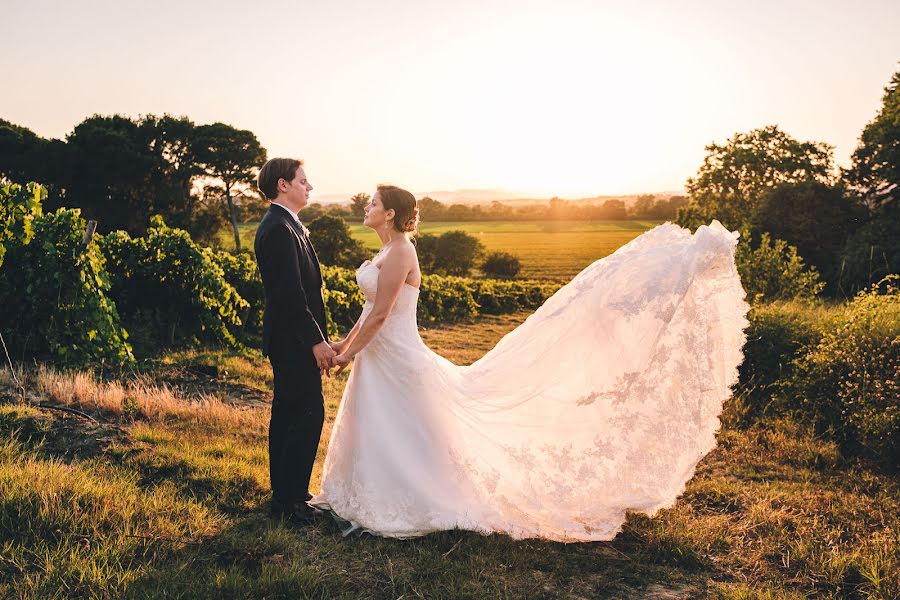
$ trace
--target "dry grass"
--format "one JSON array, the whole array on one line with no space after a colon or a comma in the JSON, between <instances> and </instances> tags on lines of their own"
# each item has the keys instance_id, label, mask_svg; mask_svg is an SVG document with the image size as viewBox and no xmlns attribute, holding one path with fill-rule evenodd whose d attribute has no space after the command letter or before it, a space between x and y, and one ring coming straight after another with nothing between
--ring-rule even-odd
<instances>
[{"instance_id":1,"label":"dry grass","mask_svg":"<svg viewBox=\"0 0 900 600\"><path fill-rule=\"evenodd\" d=\"M228 404L220 397L208 393L190 398L177 395L173 389L165 384L157 384L147 376L135 376L125 380L100 381L91 372L66 372L41 364L34 373L20 374L19 379L27 389L32 389L40 398L68 407L98 412L105 415L132 421L139 420L155 423L176 419L222 426L247 427L262 427L267 417L262 410ZM12 379L8 368L2 371L0 381L8 382Z\"/></svg>"},{"instance_id":2,"label":"dry grass","mask_svg":"<svg viewBox=\"0 0 900 600\"><path fill-rule=\"evenodd\" d=\"M84 373L63 373L47 367L26 375L31 398L79 408L117 420L126 434L93 453L66 453L79 435L91 442L97 433L82 421L16 403L9 370L0 370L0 454L0 597L133 597L326 598L594 597L833 598L900 598L900 482L864 462L843 459L835 445L786 420L764 422L749 430L726 429L676 505L652 518L631 514L622 533L611 543L565 545L449 531L413 540L343 539L329 520L298 531L271 523L263 514L268 491L265 407L236 405L229 360L246 365L238 380L268 381L270 367L259 356L239 354L202 355L220 367L226 390L220 395L191 393L157 382L149 375L106 383ZM456 363L472 362L524 318L522 314L424 330L426 342ZM326 423L311 485L316 490L328 437L347 376L325 382ZM198 360L197 353L170 357L169 367Z\"/></svg>"}]
</instances>

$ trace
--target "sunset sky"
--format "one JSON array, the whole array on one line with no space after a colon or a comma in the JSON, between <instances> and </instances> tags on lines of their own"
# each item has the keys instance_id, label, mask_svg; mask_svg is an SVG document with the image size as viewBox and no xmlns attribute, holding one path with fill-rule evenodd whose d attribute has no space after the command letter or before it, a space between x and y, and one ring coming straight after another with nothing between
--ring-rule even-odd
<instances>
[{"instance_id":1,"label":"sunset sky","mask_svg":"<svg viewBox=\"0 0 900 600\"><path fill-rule=\"evenodd\" d=\"M900 3L895 0L714 2L710 1L441 1L420 0L296 2L35 0L3 0L4 48L0 61L6 80L0 106L0 116L47 137L65 137L84 117L95 114L184 114L199 124L220 121L253 131L272 156L303 157L309 178L320 194L368 192L379 182L391 182L419 192L465 188L505 188L536 195L582 196L680 190L702 161L705 144L774 122L794 137L833 144L838 164L847 165L863 126L876 115L883 91L900 60Z\"/></svg>"}]
</instances>

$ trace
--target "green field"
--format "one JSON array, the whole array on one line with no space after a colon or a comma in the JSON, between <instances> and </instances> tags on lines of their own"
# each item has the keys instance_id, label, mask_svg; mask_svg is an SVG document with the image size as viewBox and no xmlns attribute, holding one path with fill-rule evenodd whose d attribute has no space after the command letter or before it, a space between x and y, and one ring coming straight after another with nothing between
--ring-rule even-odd
<instances>
[{"instance_id":1,"label":"green field","mask_svg":"<svg viewBox=\"0 0 900 600\"><path fill-rule=\"evenodd\" d=\"M518 256L522 263L521 278L568 280L592 262L609 254L647 230L659 224L659 221L531 221L441 222L423 223L420 227L421 234L438 234L453 230L462 230L478 238L488 251L506 251ZM376 251L380 244L376 234L366 226L354 223L350 225L351 233L368 247ZM251 247L256 223L241 225L242 242ZM222 244L231 248L230 231L223 231Z\"/></svg>"}]
</instances>

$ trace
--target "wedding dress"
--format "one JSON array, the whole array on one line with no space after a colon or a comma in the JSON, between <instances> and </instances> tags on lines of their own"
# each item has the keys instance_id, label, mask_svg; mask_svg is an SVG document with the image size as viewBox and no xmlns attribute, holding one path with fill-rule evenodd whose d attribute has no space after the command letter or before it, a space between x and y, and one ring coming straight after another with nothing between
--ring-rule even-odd
<instances>
[{"instance_id":1,"label":"wedding dress","mask_svg":"<svg viewBox=\"0 0 900 600\"><path fill-rule=\"evenodd\" d=\"M356 356L332 431L320 492L310 503L333 512L347 527L385 536L410 537L453 528L563 541L612 539L623 525L627 509L651 514L676 502L700 459L715 446L721 408L738 376L748 309L733 258L737 237L715 221L694 233L670 223L658 226L584 269L482 358L469 366L457 366L428 349L419 336L416 321L418 289L405 283L389 316L373 340ZM368 261L357 270L357 281L366 299L362 319L371 311L377 290L378 266Z\"/></svg>"}]
</instances>

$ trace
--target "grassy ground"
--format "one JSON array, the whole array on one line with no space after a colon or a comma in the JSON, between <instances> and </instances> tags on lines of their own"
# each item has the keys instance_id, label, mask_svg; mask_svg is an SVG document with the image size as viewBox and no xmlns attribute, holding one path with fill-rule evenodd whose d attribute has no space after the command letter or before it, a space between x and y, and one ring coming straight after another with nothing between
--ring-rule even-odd
<instances>
[{"instance_id":1,"label":"grassy ground","mask_svg":"<svg viewBox=\"0 0 900 600\"><path fill-rule=\"evenodd\" d=\"M86 374L61 374L47 368L25 375L28 404L17 401L10 371L0 371L0 597L336 598L627 597L801 598L820 597L891 598L900 595L900 484L862 462L844 462L834 446L783 420L744 432L725 426L717 449L705 459L677 505L651 519L633 514L616 540L607 543L563 544L450 531L406 541L362 537L343 538L329 519L299 531L273 523L264 515L267 492L266 444L268 369L257 352L189 351L169 355L150 368L150 373L125 381L99 381ZM472 362L525 316L514 314L423 331L426 342L458 363ZM326 383L327 422L313 483L314 488L346 375ZM69 413L33 406L37 402L78 408L97 417L97 423Z\"/></svg>"},{"instance_id":2,"label":"grassy ground","mask_svg":"<svg viewBox=\"0 0 900 600\"><path fill-rule=\"evenodd\" d=\"M499 221L495 222L438 222L421 224L420 232L424 234L438 234L452 230L461 230L476 236L483 244L487 251L506 251L518 256L522 263L521 278L568 280L594 261L609 254L647 230L660 223L654 221ZM380 245L376 234L370 229L361 224L351 224L351 234L375 251ZM241 226L242 241L251 246L257 224L245 224ZM221 237L222 247L233 247L233 240L229 229Z\"/></svg>"}]
</instances>

